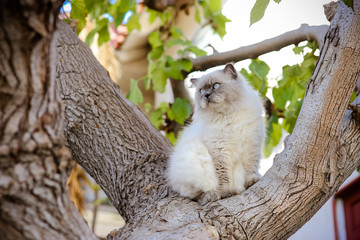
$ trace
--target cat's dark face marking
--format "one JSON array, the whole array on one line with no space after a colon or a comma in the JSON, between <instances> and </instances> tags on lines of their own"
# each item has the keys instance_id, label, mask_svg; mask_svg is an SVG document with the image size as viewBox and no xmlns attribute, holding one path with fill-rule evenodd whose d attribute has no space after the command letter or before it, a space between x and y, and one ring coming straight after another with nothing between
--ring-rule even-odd
<instances>
[{"instance_id":1,"label":"cat's dark face marking","mask_svg":"<svg viewBox=\"0 0 360 240\"><path fill-rule=\"evenodd\" d=\"M213 101L212 100L216 94L219 94L221 90L221 86L222 84L216 81L218 80L214 79L209 79L211 80L207 83L206 83L198 90L200 95L203 99L209 103Z\"/></svg>"},{"instance_id":2,"label":"cat's dark face marking","mask_svg":"<svg viewBox=\"0 0 360 240\"><path fill-rule=\"evenodd\" d=\"M195 99L196 105L202 109L212 109L227 108L228 103L232 102L239 97L239 84L240 80L232 64L228 64L223 70L219 70L212 73L206 75L198 79L191 79L191 81L196 87L196 92Z\"/></svg>"}]
</instances>

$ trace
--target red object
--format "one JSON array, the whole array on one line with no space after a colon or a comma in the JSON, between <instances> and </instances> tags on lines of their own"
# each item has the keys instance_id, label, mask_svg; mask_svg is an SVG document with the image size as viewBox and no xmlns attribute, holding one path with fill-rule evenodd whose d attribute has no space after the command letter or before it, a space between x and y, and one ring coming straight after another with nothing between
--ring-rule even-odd
<instances>
[{"instance_id":1,"label":"red object","mask_svg":"<svg viewBox=\"0 0 360 240\"><path fill-rule=\"evenodd\" d=\"M358 177L336 193L334 198L339 198L343 201L345 220L347 240L360 240L360 177ZM335 228L336 236L338 231ZM336 220L336 216L334 216L335 222ZM338 236L335 237L338 239Z\"/></svg>"}]
</instances>

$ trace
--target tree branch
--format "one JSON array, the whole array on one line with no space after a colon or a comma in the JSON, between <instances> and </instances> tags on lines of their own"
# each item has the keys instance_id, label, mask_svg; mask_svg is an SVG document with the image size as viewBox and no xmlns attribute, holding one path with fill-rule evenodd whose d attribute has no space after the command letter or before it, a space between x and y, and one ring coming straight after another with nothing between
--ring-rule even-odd
<instances>
[{"instance_id":1,"label":"tree branch","mask_svg":"<svg viewBox=\"0 0 360 240\"><path fill-rule=\"evenodd\" d=\"M137 214L138 209L145 208L168 194L169 189L166 185L165 176L166 161L172 147L171 143L154 127L140 110L123 96L119 87L110 78L108 73L98 62L87 45L80 40L66 23L58 22L59 36L57 46L58 63L57 68L57 80L58 88L65 106L65 137L67 141L67 145L72 151L74 159L90 174L106 193L112 203L127 221Z\"/></svg>"},{"instance_id":2,"label":"tree branch","mask_svg":"<svg viewBox=\"0 0 360 240\"><path fill-rule=\"evenodd\" d=\"M237 62L248 58L254 59L263 54L274 51L278 51L282 48L292 44L297 44L304 40L310 41L315 40L319 45L320 50L323 45L325 33L329 30L327 25L315 26L308 26L307 24L303 24L300 28L283 34L273 38L265 40L261 42L247 46L244 46L230 51L219 53L215 53L211 55L207 56L199 57L191 60L193 64L193 69L190 71L203 71L212 67L225 64L229 62Z\"/></svg>"}]
</instances>

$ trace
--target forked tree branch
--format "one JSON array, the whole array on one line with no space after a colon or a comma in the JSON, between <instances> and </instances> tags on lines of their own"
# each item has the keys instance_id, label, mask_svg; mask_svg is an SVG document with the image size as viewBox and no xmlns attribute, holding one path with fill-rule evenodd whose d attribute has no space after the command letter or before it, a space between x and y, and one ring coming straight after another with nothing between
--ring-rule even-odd
<instances>
[{"instance_id":1,"label":"forked tree branch","mask_svg":"<svg viewBox=\"0 0 360 240\"><path fill-rule=\"evenodd\" d=\"M312 216L359 164L360 148L358 143L359 133L359 126L346 111L346 106L359 76L359 45L360 17L339 1L339 6L326 36L326 43L321 53L322 62L316 65L316 75L310 83L294 132L285 142L285 150L275 158L274 165L259 182L239 195L203 206L187 199L174 196L165 181L166 161L171 150L169 142L156 131L134 105L128 102L91 54L89 49L77 39L75 35L65 31L69 26L63 27L58 50L58 58L62 61L58 66L58 86L65 104L66 130L66 138L75 158L98 182L108 195L110 200L129 221L121 231L110 234L109 239L155 239L212 238L282 239L289 236L304 224Z\"/></svg>"}]
</instances>

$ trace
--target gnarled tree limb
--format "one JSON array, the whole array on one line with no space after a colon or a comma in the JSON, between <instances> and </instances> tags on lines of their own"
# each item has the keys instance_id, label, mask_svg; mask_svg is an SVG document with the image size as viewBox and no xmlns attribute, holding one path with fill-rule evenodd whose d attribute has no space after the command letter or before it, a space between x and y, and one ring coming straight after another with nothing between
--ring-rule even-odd
<instances>
[{"instance_id":1,"label":"gnarled tree limb","mask_svg":"<svg viewBox=\"0 0 360 240\"><path fill-rule=\"evenodd\" d=\"M165 182L165 171L167 158L171 150L171 144L148 120L140 110L123 96L120 89L110 78L107 72L95 58L90 50L64 22L58 22L59 36L57 46L58 61L57 70L57 80L58 88L65 106L65 135L68 147L72 150L74 159L88 172L103 189L112 203L126 220L131 219L140 210L168 194L169 190Z\"/></svg>"},{"instance_id":2,"label":"gnarled tree limb","mask_svg":"<svg viewBox=\"0 0 360 240\"><path fill-rule=\"evenodd\" d=\"M135 106L125 100L118 89L112 83L103 68L87 68L97 64L85 46L77 40L76 36L63 32L58 49L60 58L68 59L64 52L71 56L69 62L61 62L58 71L58 81L66 107L67 140L77 161L95 178L109 196L110 200L129 221L121 231L110 234L108 239L120 239L161 238L165 239L189 237L207 238L281 239L289 236L302 226L322 205L360 163L360 148L357 143L360 133L359 125L354 122L349 111L345 113L347 103L359 77L360 43L359 30L360 32L359 0L355 4L355 13L339 0L337 10L332 20L321 55L322 62L317 63L316 76L310 81L305 99L293 134L286 139L284 152L276 156L273 166L260 181L240 195L214 202L203 207L190 200L171 196L164 177L167 159L171 146L148 122ZM79 62L77 66L71 64L75 62Z\"/></svg>"}]
</instances>

